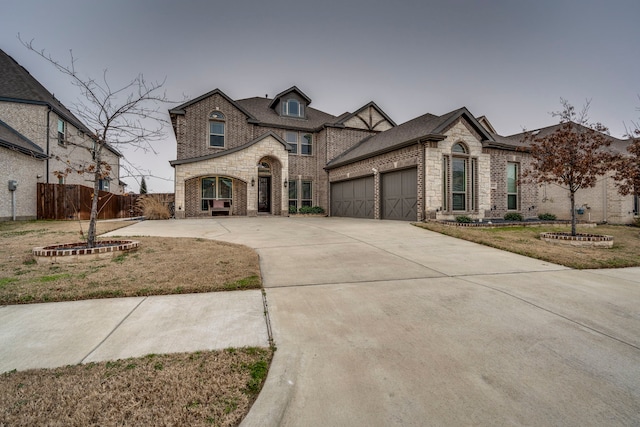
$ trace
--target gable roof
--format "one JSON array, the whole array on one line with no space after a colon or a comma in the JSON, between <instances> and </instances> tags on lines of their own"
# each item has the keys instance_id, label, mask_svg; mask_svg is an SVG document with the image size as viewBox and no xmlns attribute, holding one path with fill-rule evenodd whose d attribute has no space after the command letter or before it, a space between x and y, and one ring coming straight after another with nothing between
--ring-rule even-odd
<instances>
[{"instance_id":1,"label":"gable roof","mask_svg":"<svg viewBox=\"0 0 640 427\"><path fill-rule=\"evenodd\" d=\"M0 146L11 149L30 156L40 159L44 159L48 157L41 147L37 145L23 135L1 120L0 121Z\"/></svg>"},{"instance_id":2,"label":"gable roof","mask_svg":"<svg viewBox=\"0 0 640 427\"><path fill-rule=\"evenodd\" d=\"M368 108L372 107L386 120L394 127L398 125L385 113L385 112L372 101L371 101L365 105L351 114L347 112L336 118L336 123L343 124L348 120L356 116L361 112L368 109Z\"/></svg>"},{"instance_id":3,"label":"gable roof","mask_svg":"<svg viewBox=\"0 0 640 427\"><path fill-rule=\"evenodd\" d=\"M274 138L278 142L288 151L292 151L292 147L278 135L270 131L269 131L240 146L230 149L214 153L209 155L186 159L174 160L169 162L171 166L193 163L229 155L245 149L257 143L270 136Z\"/></svg>"},{"instance_id":4,"label":"gable roof","mask_svg":"<svg viewBox=\"0 0 640 427\"><path fill-rule=\"evenodd\" d=\"M459 118L464 117L481 136L484 141L494 141L493 137L473 116L466 107L458 109L441 116L436 116L428 113L361 141L356 145L328 163L325 169L331 169L411 145L424 140L433 140L437 141L445 139L444 131Z\"/></svg>"},{"instance_id":5,"label":"gable roof","mask_svg":"<svg viewBox=\"0 0 640 427\"><path fill-rule=\"evenodd\" d=\"M276 105L280 99L281 98L288 94L292 92L296 93L306 101L307 105L311 103L311 99L298 88L295 85L276 95L271 102L268 107L271 108L275 108Z\"/></svg>"},{"instance_id":6,"label":"gable roof","mask_svg":"<svg viewBox=\"0 0 640 427\"><path fill-rule=\"evenodd\" d=\"M23 67L10 56L0 49L0 100L2 101L41 105L48 106L58 115L78 129L91 137L95 134L69 110L50 92ZM123 155L110 145L106 143L105 147L111 151L119 157Z\"/></svg>"},{"instance_id":7,"label":"gable roof","mask_svg":"<svg viewBox=\"0 0 640 427\"><path fill-rule=\"evenodd\" d=\"M23 67L10 56L0 49L0 92L0 100L15 102L30 103L50 106L56 113L72 124L77 128L88 134L93 134L86 126Z\"/></svg>"},{"instance_id":8,"label":"gable roof","mask_svg":"<svg viewBox=\"0 0 640 427\"><path fill-rule=\"evenodd\" d=\"M235 101L228 96L223 92L217 88L198 97L184 103L176 107L169 110L169 114L183 115L186 113L184 109L205 99L215 95L219 95L235 107L244 114L245 114L250 122L257 122L257 119L249 112Z\"/></svg>"}]
</instances>

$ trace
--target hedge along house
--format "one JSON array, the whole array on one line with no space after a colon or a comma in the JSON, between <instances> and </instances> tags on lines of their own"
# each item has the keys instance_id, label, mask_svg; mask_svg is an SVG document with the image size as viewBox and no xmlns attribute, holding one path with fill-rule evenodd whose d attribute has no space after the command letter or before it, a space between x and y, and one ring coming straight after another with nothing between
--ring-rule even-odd
<instances>
[{"instance_id":1,"label":"hedge along house","mask_svg":"<svg viewBox=\"0 0 640 427\"><path fill-rule=\"evenodd\" d=\"M234 101L218 88L169 111L177 144L177 159L170 162L175 170L176 218L202 217L221 214L254 216L259 214L288 215L290 207L320 206L333 216L407 220L452 219L460 214L476 218L502 218L506 212L519 212L526 218L538 215L538 185L520 183L521 172L532 165L532 159L518 138L498 136L486 117L477 119L464 107L439 116L428 113L398 126L372 101L353 113L334 116L311 107L311 99L294 85L272 98L249 98Z\"/></svg>"}]
</instances>

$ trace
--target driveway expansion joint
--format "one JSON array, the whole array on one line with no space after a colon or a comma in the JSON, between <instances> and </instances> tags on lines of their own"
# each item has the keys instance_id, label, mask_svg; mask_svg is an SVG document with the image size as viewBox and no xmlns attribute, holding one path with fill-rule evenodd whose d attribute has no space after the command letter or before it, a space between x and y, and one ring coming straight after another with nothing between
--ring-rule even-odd
<instances>
[{"instance_id":1,"label":"driveway expansion joint","mask_svg":"<svg viewBox=\"0 0 640 427\"><path fill-rule=\"evenodd\" d=\"M125 315L111 331L107 334L105 338L98 343L92 350L81 359L78 363L82 363L107 341L115 332L140 306L143 303L148 299L148 297L144 297L130 312Z\"/></svg>"}]
</instances>

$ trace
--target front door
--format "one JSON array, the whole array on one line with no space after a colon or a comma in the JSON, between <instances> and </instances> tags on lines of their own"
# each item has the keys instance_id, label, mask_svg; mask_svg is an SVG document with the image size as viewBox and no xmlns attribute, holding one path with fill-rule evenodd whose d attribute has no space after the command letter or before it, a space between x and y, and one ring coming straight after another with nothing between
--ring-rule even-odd
<instances>
[{"instance_id":1,"label":"front door","mask_svg":"<svg viewBox=\"0 0 640 427\"><path fill-rule=\"evenodd\" d=\"M262 212L271 213L271 177L265 176L260 176L258 179L258 212Z\"/></svg>"}]
</instances>

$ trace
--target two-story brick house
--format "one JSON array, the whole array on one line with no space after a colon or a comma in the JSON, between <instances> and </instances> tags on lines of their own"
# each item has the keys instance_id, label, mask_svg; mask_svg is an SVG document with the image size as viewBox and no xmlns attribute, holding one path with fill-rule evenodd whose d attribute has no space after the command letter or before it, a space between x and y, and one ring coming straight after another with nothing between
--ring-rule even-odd
<instances>
[{"instance_id":1,"label":"two-story brick house","mask_svg":"<svg viewBox=\"0 0 640 427\"><path fill-rule=\"evenodd\" d=\"M354 112L335 116L312 108L310 98L295 86L271 98L254 98L233 100L217 89L171 110L170 114L177 143L177 159L170 163L175 169L176 218L196 217L227 213L235 215L256 215L260 213L287 215L290 207L320 206L333 216L385 219L421 220L430 218L451 219L463 214L478 219L502 218L507 212L519 212L525 217L536 217L541 210L540 186L520 180L522 171L532 167L533 161L520 136L506 137L498 135L485 117L476 118L464 107L442 115L425 114L398 126L372 101Z\"/></svg>"},{"instance_id":2,"label":"two-story brick house","mask_svg":"<svg viewBox=\"0 0 640 427\"><path fill-rule=\"evenodd\" d=\"M8 180L16 181L18 185L15 194L17 202L17 218L36 218L36 191L37 183L75 184L92 186L92 177L81 174L65 172L68 166L72 167L89 164L92 159L93 140L91 131L24 68L0 49L0 179L3 184L0 188L0 219L6 219L10 216L11 206L10 201L12 196L6 186ZM110 176L100 181L100 189L118 194L124 192L124 185L120 180L120 159L123 155L108 145L101 158L111 166Z\"/></svg>"}]
</instances>

